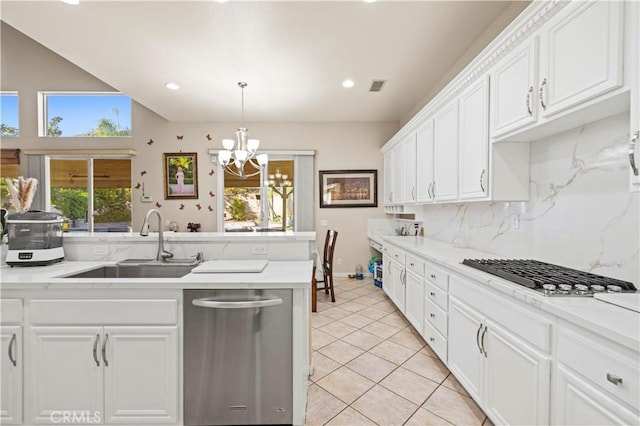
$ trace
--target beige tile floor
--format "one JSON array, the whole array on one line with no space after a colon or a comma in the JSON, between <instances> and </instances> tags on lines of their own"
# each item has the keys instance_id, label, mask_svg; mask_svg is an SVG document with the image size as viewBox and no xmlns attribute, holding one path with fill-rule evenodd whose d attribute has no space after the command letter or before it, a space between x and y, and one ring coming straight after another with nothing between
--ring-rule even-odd
<instances>
[{"instance_id":1,"label":"beige tile floor","mask_svg":"<svg viewBox=\"0 0 640 426\"><path fill-rule=\"evenodd\" d=\"M306 425L414 425L418 426L437 425L491 425L490 421L425 342L409 324L382 290L374 286L371 278L360 280L345 278L335 278L336 303L331 303L328 295L318 290L318 312L311 315L314 374L310 378L306 416Z\"/></svg>"}]
</instances>

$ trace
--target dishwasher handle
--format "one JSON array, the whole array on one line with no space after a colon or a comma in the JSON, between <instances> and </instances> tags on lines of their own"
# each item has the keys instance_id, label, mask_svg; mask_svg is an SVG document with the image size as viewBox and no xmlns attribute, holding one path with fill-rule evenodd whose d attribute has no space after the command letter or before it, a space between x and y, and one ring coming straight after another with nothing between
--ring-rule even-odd
<instances>
[{"instance_id":1,"label":"dishwasher handle","mask_svg":"<svg viewBox=\"0 0 640 426\"><path fill-rule=\"evenodd\" d=\"M284 302L281 298L257 300L243 300L239 301L221 300L210 298L203 298L199 299L194 299L192 302L193 305L207 308L228 309L241 309L260 308L279 305Z\"/></svg>"}]
</instances>

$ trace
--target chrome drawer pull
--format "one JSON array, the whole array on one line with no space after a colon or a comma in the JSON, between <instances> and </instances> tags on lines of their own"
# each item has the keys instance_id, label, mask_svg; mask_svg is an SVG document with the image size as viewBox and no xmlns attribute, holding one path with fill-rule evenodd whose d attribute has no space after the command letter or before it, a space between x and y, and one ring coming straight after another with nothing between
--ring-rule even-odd
<instances>
[{"instance_id":1,"label":"chrome drawer pull","mask_svg":"<svg viewBox=\"0 0 640 426\"><path fill-rule=\"evenodd\" d=\"M533 93L533 86L530 86L529 90L527 93L526 101L526 105L529 116L532 116L533 112L530 106L530 99Z\"/></svg>"},{"instance_id":2,"label":"chrome drawer pull","mask_svg":"<svg viewBox=\"0 0 640 426\"><path fill-rule=\"evenodd\" d=\"M431 313L430 316L431 318L435 318L435 314L433 313Z\"/></svg>"},{"instance_id":3,"label":"chrome drawer pull","mask_svg":"<svg viewBox=\"0 0 640 426\"><path fill-rule=\"evenodd\" d=\"M104 362L105 367L108 367L108 361L106 358L106 346L109 338L109 334L107 332L105 335L105 339L103 343L101 353L102 351L102 358Z\"/></svg>"},{"instance_id":4,"label":"chrome drawer pull","mask_svg":"<svg viewBox=\"0 0 640 426\"><path fill-rule=\"evenodd\" d=\"M633 136L630 142L629 153L628 151L630 165L633 173L636 177L637 176L639 175L639 171L636 165L635 160L635 146L637 141L640 136L640 131L636 131Z\"/></svg>"},{"instance_id":5,"label":"chrome drawer pull","mask_svg":"<svg viewBox=\"0 0 640 426\"><path fill-rule=\"evenodd\" d=\"M434 297L437 295L433 292L430 292L430 294L433 298Z\"/></svg>"},{"instance_id":6,"label":"chrome drawer pull","mask_svg":"<svg viewBox=\"0 0 640 426\"><path fill-rule=\"evenodd\" d=\"M542 82L539 89L539 97L540 103L544 111L546 108L547 107L544 100L544 91L545 87L547 84L547 80L545 77Z\"/></svg>"},{"instance_id":7,"label":"chrome drawer pull","mask_svg":"<svg viewBox=\"0 0 640 426\"><path fill-rule=\"evenodd\" d=\"M432 342L435 342L435 339L432 337L431 337L428 339Z\"/></svg>"},{"instance_id":8,"label":"chrome drawer pull","mask_svg":"<svg viewBox=\"0 0 640 426\"><path fill-rule=\"evenodd\" d=\"M607 373L607 377L606 375L608 381L617 386L623 382L623 379L620 377L616 375L609 373Z\"/></svg>"},{"instance_id":9,"label":"chrome drawer pull","mask_svg":"<svg viewBox=\"0 0 640 426\"><path fill-rule=\"evenodd\" d=\"M481 348L479 339L480 337L480 333L482 329L483 325L481 322L480 324L476 334L476 340L477 346L481 354L483 353Z\"/></svg>"},{"instance_id":10,"label":"chrome drawer pull","mask_svg":"<svg viewBox=\"0 0 640 426\"><path fill-rule=\"evenodd\" d=\"M279 305L284 301L280 298L271 299L253 300L233 301L221 300L217 300L210 298L204 298L202 299L193 299L192 304L196 306L208 308L227 309L237 309L260 308Z\"/></svg>"}]
</instances>

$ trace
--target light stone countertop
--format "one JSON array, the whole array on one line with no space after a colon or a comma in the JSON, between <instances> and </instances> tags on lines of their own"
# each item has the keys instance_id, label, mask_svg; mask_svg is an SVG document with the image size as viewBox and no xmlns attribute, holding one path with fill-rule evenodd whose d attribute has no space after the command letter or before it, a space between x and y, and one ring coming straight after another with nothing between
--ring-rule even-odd
<instances>
[{"instance_id":1,"label":"light stone countertop","mask_svg":"<svg viewBox=\"0 0 640 426\"><path fill-rule=\"evenodd\" d=\"M113 262L95 262L67 261L47 266L19 266L13 267L3 265L0 269L0 290L64 289L89 289L102 288L125 289L182 289L186 288L201 289L207 289L236 288L241 289L264 288L287 288L298 289L310 288L313 261L308 260L298 261L270 261L261 273L191 273L179 278L60 278L62 276L80 272L104 265L113 265Z\"/></svg>"},{"instance_id":2,"label":"light stone countertop","mask_svg":"<svg viewBox=\"0 0 640 426\"><path fill-rule=\"evenodd\" d=\"M315 241L316 232L252 232L177 232L165 231L163 234L165 242L179 241L182 242L223 242L236 241L243 242L258 241L262 242L271 241ZM157 232L151 231L148 237L143 237L137 232L120 233L114 232L97 232L93 233L83 232L72 232L63 234L64 241L79 242L113 241L114 242L150 242L157 241L158 236Z\"/></svg>"},{"instance_id":3,"label":"light stone countertop","mask_svg":"<svg viewBox=\"0 0 640 426\"><path fill-rule=\"evenodd\" d=\"M466 258L484 259L505 257L473 249L456 247L448 243L421 237L405 237L389 236L383 238L385 244L392 244L403 249L408 252L429 260L477 283L491 288L506 296L511 297L571 323L613 340L635 351L640 353L640 313L627 309L590 297L547 297L539 293L501 278L461 264L462 260ZM637 288L639 283L634 283Z\"/></svg>"}]
</instances>

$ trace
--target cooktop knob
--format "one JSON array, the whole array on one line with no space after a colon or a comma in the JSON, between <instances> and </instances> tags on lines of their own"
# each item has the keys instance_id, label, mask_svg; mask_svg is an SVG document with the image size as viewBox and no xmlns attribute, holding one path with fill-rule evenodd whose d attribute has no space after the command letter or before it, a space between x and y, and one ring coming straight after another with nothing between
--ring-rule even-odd
<instances>
[{"instance_id":1,"label":"cooktop knob","mask_svg":"<svg viewBox=\"0 0 640 426\"><path fill-rule=\"evenodd\" d=\"M543 286L543 290L545 294L554 294L556 291L556 285L554 284L544 284Z\"/></svg>"},{"instance_id":2,"label":"cooktop knob","mask_svg":"<svg viewBox=\"0 0 640 426\"><path fill-rule=\"evenodd\" d=\"M587 285L581 284L577 284L574 286L575 292L576 294L580 295L584 295L588 294L589 290L589 288Z\"/></svg>"},{"instance_id":3,"label":"cooktop knob","mask_svg":"<svg viewBox=\"0 0 640 426\"><path fill-rule=\"evenodd\" d=\"M564 294L568 294L571 292L572 288L573 287L569 284L561 284L557 287L559 287L559 293Z\"/></svg>"},{"instance_id":4,"label":"cooktop knob","mask_svg":"<svg viewBox=\"0 0 640 426\"><path fill-rule=\"evenodd\" d=\"M618 293L622 292L622 288L620 286L614 285L608 285L607 288L607 292L614 293Z\"/></svg>"},{"instance_id":5,"label":"cooktop knob","mask_svg":"<svg viewBox=\"0 0 640 426\"><path fill-rule=\"evenodd\" d=\"M595 284L593 285L591 285L591 290L594 292L603 292L605 291L605 287L601 285Z\"/></svg>"}]
</instances>

